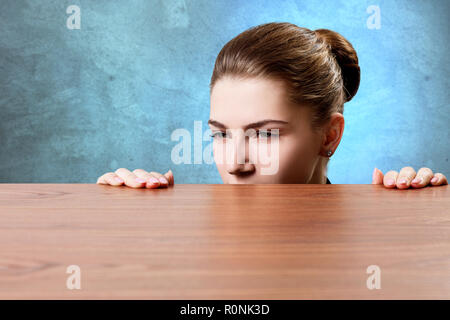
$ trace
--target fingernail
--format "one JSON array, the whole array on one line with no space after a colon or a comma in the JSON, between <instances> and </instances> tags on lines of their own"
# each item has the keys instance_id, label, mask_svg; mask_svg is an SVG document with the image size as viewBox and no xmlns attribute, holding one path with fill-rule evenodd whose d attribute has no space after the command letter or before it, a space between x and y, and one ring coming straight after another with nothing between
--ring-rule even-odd
<instances>
[{"instance_id":1,"label":"fingernail","mask_svg":"<svg viewBox=\"0 0 450 320\"><path fill-rule=\"evenodd\" d=\"M407 180L403 179L398 182L401 184L407 184Z\"/></svg>"},{"instance_id":2,"label":"fingernail","mask_svg":"<svg viewBox=\"0 0 450 320\"><path fill-rule=\"evenodd\" d=\"M159 178L159 179L161 183L166 184L168 184L168 182L166 178L162 177Z\"/></svg>"},{"instance_id":3,"label":"fingernail","mask_svg":"<svg viewBox=\"0 0 450 320\"><path fill-rule=\"evenodd\" d=\"M387 185L391 186L395 184L393 183L395 183L393 179L389 179L386 181Z\"/></svg>"},{"instance_id":4,"label":"fingernail","mask_svg":"<svg viewBox=\"0 0 450 320\"><path fill-rule=\"evenodd\" d=\"M416 178L412 180L412 183L418 184L422 183L422 178Z\"/></svg>"},{"instance_id":5,"label":"fingernail","mask_svg":"<svg viewBox=\"0 0 450 320\"><path fill-rule=\"evenodd\" d=\"M152 184L159 184L159 182L156 178L152 177L150 179L149 177L149 182Z\"/></svg>"},{"instance_id":6,"label":"fingernail","mask_svg":"<svg viewBox=\"0 0 450 320\"><path fill-rule=\"evenodd\" d=\"M389 179L386 181L387 185L391 186L395 184L395 181L393 179Z\"/></svg>"},{"instance_id":7,"label":"fingernail","mask_svg":"<svg viewBox=\"0 0 450 320\"><path fill-rule=\"evenodd\" d=\"M144 179L140 178L136 178L136 181L140 183L145 183L146 181Z\"/></svg>"},{"instance_id":8,"label":"fingernail","mask_svg":"<svg viewBox=\"0 0 450 320\"><path fill-rule=\"evenodd\" d=\"M436 183L438 180L438 178L437 177L433 177L431 180L432 183Z\"/></svg>"},{"instance_id":9,"label":"fingernail","mask_svg":"<svg viewBox=\"0 0 450 320\"><path fill-rule=\"evenodd\" d=\"M115 177L115 180L121 183L124 182L121 178L117 177Z\"/></svg>"}]
</instances>

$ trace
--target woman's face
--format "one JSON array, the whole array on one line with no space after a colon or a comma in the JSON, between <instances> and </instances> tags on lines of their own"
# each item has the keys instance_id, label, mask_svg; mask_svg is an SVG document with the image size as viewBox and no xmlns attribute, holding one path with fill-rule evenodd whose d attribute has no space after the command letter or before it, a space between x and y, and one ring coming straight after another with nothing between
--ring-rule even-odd
<instances>
[{"instance_id":1,"label":"woman's face","mask_svg":"<svg viewBox=\"0 0 450 320\"><path fill-rule=\"evenodd\" d=\"M239 78L224 77L217 81L211 93L211 105L209 125L213 136L213 149L214 159L224 184L297 183L310 183L313 176L317 173L320 156L321 145L323 137L311 129L311 108L295 105L287 101L285 89L281 81L258 78L245 79ZM279 129L278 136L270 133L270 129Z\"/></svg>"}]
</instances>

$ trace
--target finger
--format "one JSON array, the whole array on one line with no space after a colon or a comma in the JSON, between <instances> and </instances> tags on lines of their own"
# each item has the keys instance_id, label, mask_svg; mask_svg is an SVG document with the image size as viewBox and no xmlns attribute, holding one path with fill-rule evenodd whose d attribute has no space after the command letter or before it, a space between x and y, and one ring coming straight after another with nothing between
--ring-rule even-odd
<instances>
[{"instance_id":1,"label":"finger","mask_svg":"<svg viewBox=\"0 0 450 320\"><path fill-rule=\"evenodd\" d=\"M124 180L125 185L126 185L133 188L140 188L145 187L146 183L146 181L141 178L137 177L136 175L125 168L120 168L115 171L116 174L123 180Z\"/></svg>"},{"instance_id":2,"label":"finger","mask_svg":"<svg viewBox=\"0 0 450 320\"><path fill-rule=\"evenodd\" d=\"M372 177L372 184L383 184L383 179L384 175L383 174L379 169L375 168L374 169Z\"/></svg>"},{"instance_id":3,"label":"finger","mask_svg":"<svg viewBox=\"0 0 450 320\"><path fill-rule=\"evenodd\" d=\"M441 173L435 173L433 178L431 179L431 183L433 186L444 185L448 185L448 182L446 176Z\"/></svg>"},{"instance_id":4,"label":"finger","mask_svg":"<svg viewBox=\"0 0 450 320\"><path fill-rule=\"evenodd\" d=\"M174 185L174 177L173 172L169 169L170 170L166 173L164 175L169 182L169 185Z\"/></svg>"},{"instance_id":5,"label":"finger","mask_svg":"<svg viewBox=\"0 0 450 320\"><path fill-rule=\"evenodd\" d=\"M136 169L132 172L138 177L141 178L146 181L146 188L158 188L160 185L160 183L157 177L149 172L146 171L142 169Z\"/></svg>"},{"instance_id":6,"label":"finger","mask_svg":"<svg viewBox=\"0 0 450 320\"><path fill-rule=\"evenodd\" d=\"M169 182L165 176L157 172L151 171L153 172L149 172L153 175L158 178L161 187L167 187L169 184Z\"/></svg>"},{"instance_id":7,"label":"finger","mask_svg":"<svg viewBox=\"0 0 450 320\"><path fill-rule=\"evenodd\" d=\"M430 181L433 177L434 175L431 169L427 168L422 168L418 170L418 171L415 178L411 181L411 186L414 188L422 188L428 185Z\"/></svg>"},{"instance_id":8,"label":"finger","mask_svg":"<svg viewBox=\"0 0 450 320\"><path fill-rule=\"evenodd\" d=\"M110 185L115 186L119 186L124 184L124 180L123 180L114 173L112 172L105 174L105 178L104 178L106 182Z\"/></svg>"},{"instance_id":9,"label":"finger","mask_svg":"<svg viewBox=\"0 0 450 320\"><path fill-rule=\"evenodd\" d=\"M105 175L107 174L105 174L103 175L98 178L96 183L99 184L107 184L106 180L105 179Z\"/></svg>"},{"instance_id":10,"label":"finger","mask_svg":"<svg viewBox=\"0 0 450 320\"><path fill-rule=\"evenodd\" d=\"M385 174L383 179L383 183L386 188L395 188L398 175L398 172L393 170L389 171Z\"/></svg>"},{"instance_id":11,"label":"finger","mask_svg":"<svg viewBox=\"0 0 450 320\"><path fill-rule=\"evenodd\" d=\"M112 172L108 172L98 178L97 183L98 184L104 184L116 186L121 185L125 182L114 173Z\"/></svg>"},{"instance_id":12,"label":"finger","mask_svg":"<svg viewBox=\"0 0 450 320\"><path fill-rule=\"evenodd\" d=\"M396 185L397 183L397 188L402 189L406 189L410 187L411 183L411 181L415 178L416 174L415 170L411 167L403 167L400 171L397 178Z\"/></svg>"}]
</instances>

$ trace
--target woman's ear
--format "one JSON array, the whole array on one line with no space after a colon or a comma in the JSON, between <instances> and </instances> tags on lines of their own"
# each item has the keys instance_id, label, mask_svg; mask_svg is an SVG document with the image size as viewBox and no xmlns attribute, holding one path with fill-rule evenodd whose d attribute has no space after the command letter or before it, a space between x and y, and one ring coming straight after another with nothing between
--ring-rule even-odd
<instances>
[{"instance_id":1,"label":"woman's ear","mask_svg":"<svg viewBox=\"0 0 450 320\"><path fill-rule=\"evenodd\" d=\"M330 121L324 127L323 136L323 140L321 148L320 154L325 157L331 157L334 153L338 146L341 140L343 133L345 124L344 117L341 113L336 112L332 114Z\"/></svg>"}]
</instances>

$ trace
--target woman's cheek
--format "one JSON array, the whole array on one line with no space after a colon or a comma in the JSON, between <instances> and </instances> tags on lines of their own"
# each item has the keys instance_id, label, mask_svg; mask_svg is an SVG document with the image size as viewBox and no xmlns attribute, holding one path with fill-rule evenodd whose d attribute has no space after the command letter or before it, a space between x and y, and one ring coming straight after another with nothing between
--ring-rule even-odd
<instances>
[{"instance_id":1,"label":"woman's cheek","mask_svg":"<svg viewBox=\"0 0 450 320\"><path fill-rule=\"evenodd\" d=\"M290 137L287 137L280 142L279 153L280 158L279 165L279 170L280 178L283 183L306 183L307 178L311 170L310 159L312 154L308 147L307 143L303 143L300 139L294 139Z\"/></svg>"},{"instance_id":2,"label":"woman's cheek","mask_svg":"<svg viewBox=\"0 0 450 320\"><path fill-rule=\"evenodd\" d=\"M256 143L250 145L249 151L250 159L253 159L253 163L255 164L258 175L269 180L277 179L279 175L280 159L279 144L280 142L278 136L276 139L272 138L263 139L259 139Z\"/></svg>"},{"instance_id":3,"label":"woman's cheek","mask_svg":"<svg viewBox=\"0 0 450 320\"><path fill-rule=\"evenodd\" d=\"M257 167L259 167L260 163L261 163L259 154L260 146L257 140L255 139L249 139L248 144L249 158L249 162L254 164Z\"/></svg>"},{"instance_id":4,"label":"woman's cheek","mask_svg":"<svg viewBox=\"0 0 450 320\"><path fill-rule=\"evenodd\" d=\"M224 183L227 183L227 178L225 160L225 154L224 152L225 148L223 142L219 141L214 141L213 144L213 157L217 168L222 179Z\"/></svg>"}]
</instances>

